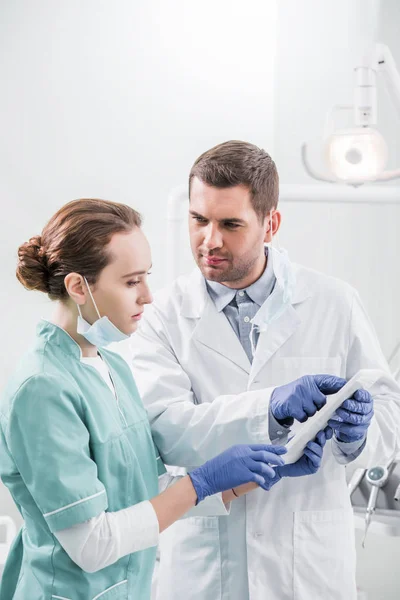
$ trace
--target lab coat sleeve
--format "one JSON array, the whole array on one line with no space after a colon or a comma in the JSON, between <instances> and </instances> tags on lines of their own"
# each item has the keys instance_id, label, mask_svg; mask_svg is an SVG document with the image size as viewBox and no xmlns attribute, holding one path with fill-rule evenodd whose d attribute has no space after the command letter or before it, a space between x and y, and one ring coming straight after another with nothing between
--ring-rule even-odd
<instances>
[{"instance_id":1,"label":"lab coat sleeve","mask_svg":"<svg viewBox=\"0 0 400 600\"><path fill-rule=\"evenodd\" d=\"M385 380L378 381L370 390L374 399L374 416L371 424L368 429L366 443L357 457L353 455L336 454L336 458L340 463L345 464L354 460L360 466L367 468L379 464L386 465L395 455L399 450L400 414L400 390L399 386L391 375L372 324L369 319L357 293L355 293L350 317L348 349L346 367L346 379L350 379L361 369L380 369L387 373Z\"/></svg>"},{"instance_id":2,"label":"lab coat sleeve","mask_svg":"<svg viewBox=\"0 0 400 600\"><path fill-rule=\"evenodd\" d=\"M108 502L106 490L97 476L97 467L90 455L89 442L89 433L84 423L79 394L72 390L68 382L47 374L32 376L20 387L13 400L6 428L6 443L22 478L29 492L52 532L78 524L96 516L108 508Z\"/></svg>"},{"instance_id":3,"label":"lab coat sleeve","mask_svg":"<svg viewBox=\"0 0 400 600\"><path fill-rule=\"evenodd\" d=\"M133 373L149 417L155 442L165 463L188 468L198 466L235 444L270 443L268 418L270 397L274 388L246 392L236 395L220 395L211 402L198 404L192 390L189 377L178 361L163 329L163 325L153 313L150 322L149 318L144 319L139 330L133 338L132 348L133 356Z\"/></svg>"}]
</instances>

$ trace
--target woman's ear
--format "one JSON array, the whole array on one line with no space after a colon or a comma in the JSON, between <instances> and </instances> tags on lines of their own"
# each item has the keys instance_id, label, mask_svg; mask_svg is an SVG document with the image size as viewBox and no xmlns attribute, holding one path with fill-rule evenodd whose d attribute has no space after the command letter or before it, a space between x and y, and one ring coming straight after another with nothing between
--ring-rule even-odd
<instances>
[{"instance_id":1,"label":"woman's ear","mask_svg":"<svg viewBox=\"0 0 400 600\"><path fill-rule=\"evenodd\" d=\"M70 273L65 277L64 282L68 295L72 299L74 303L81 306L85 304L87 299L87 291L86 286L84 280L82 276L76 273Z\"/></svg>"}]
</instances>

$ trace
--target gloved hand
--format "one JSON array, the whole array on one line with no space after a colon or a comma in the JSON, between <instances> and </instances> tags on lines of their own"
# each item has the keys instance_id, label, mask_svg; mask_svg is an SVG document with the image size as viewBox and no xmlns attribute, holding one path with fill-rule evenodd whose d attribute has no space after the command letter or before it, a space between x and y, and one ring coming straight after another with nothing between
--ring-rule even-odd
<instances>
[{"instance_id":1,"label":"gloved hand","mask_svg":"<svg viewBox=\"0 0 400 600\"><path fill-rule=\"evenodd\" d=\"M282 425L291 426L295 419L300 422L304 422L313 415L326 404L326 399L325 394L330 394L335 393L344 386L346 382L344 379L329 375L322 374L320 375L307 375L285 385L275 388L271 395L270 406L274 418Z\"/></svg>"},{"instance_id":2,"label":"gloved hand","mask_svg":"<svg viewBox=\"0 0 400 600\"><path fill-rule=\"evenodd\" d=\"M326 443L326 441L331 439L333 434L331 427L327 426L326 428L318 433L314 441L310 441L305 448L303 455L299 460L294 463L282 466L278 466L274 469L275 473L274 478L266 480L262 489L269 490L284 477L299 477L314 474L319 470L322 461L323 453L323 449Z\"/></svg>"},{"instance_id":3,"label":"gloved hand","mask_svg":"<svg viewBox=\"0 0 400 600\"><path fill-rule=\"evenodd\" d=\"M365 437L368 428L374 415L373 400L369 392L361 388L355 392L351 398L345 401L328 422L334 431L336 438L340 441L348 443L361 440Z\"/></svg>"},{"instance_id":4,"label":"gloved hand","mask_svg":"<svg viewBox=\"0 0 400 600\"><path fill-rule=\"evenodd\" d=\"M284 465L284 461L279 455L286 453L286 447L258 444L253 445L236 445L223 452L196 469L189 473L198 498L197 503L201 501L208 496L234 488L246 483L254 482L264 489L269 489L268 482L275 477L275 470L269 465Z\"/></svg>"},{"instance_id":5,"label":"gloved hand","mask_svg":"<svg viewBox=\"0 0 400 600\"><path fill-rule=\"evenodd\" d=\"M305 448L303 456L299 460L294 463L282 466L279 466L275 469L276 475L279 479L283 477L296 477L308 475L316 473L321 465L323 454L323 449L326 443L326 441L331 439L333 434L332 428L328 426L323 430L318 433L314 441L310 441ZM273 481L273 485L278 482L277 481Z\"/></svg>"}]
</instances>

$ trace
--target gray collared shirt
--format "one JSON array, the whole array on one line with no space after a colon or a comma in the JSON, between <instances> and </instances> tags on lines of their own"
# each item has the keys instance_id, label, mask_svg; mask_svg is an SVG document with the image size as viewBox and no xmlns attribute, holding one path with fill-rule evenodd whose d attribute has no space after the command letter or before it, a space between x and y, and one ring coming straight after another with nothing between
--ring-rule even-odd
<instances>
[{"instance_id":1,"label":"gray collared shirt","mask_svg":"<svg viewBox=\"0 0 400 600\"><path fill-rule=\"evenodd\" d=\"M269 296L274 288L276 280L273 268L272 261L268 256L268 248L265 249L267 262L266 266L260 278L248 287L243 289L235 289L229 288L218 282L206 281L209 294L215 305L217 310L224 313L236 334L251 364L253 357L250 339L251 321L258 311L261 306ZM276 442L285 443L289 431L287 427L281 426L275 419L270 410L269 415L269 436L271 441ZM259 335L256 331L255 338L255 345L257 345Z\"/></svg>"},{"instance_id":2,"label":"gray collared shirt","mask_svg":"<svg viewBox=\"0 0 400 600\"><path fill-rule=\"evenodd\" d=\"M235 289L229 288L218 282L206 281L210 296L219 312L223 311L240 341L242 346L246 353L251 364L253 359L250 339L251 321L258 311L261 306L271 293L274 287L276 281L272 265L272 260L268 260L268 254L266 249L267 264L261 277L255 282L246 288L242 289ZM256 345L258 340L258 334L256 334Z\"/></svg>"}]
</instances>

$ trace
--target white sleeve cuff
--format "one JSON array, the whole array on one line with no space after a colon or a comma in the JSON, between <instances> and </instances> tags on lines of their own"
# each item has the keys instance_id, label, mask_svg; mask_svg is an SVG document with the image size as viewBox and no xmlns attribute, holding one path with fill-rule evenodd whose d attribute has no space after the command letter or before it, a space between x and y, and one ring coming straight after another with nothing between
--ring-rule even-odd
<instances>
[{"instance_id":1,"label":"white sleeve cuff","mask_svg":"<svg viewBox=\"0 0 400 600\"><path fill-rule=\"evenodd\" d=\"M332 452L337 462L344 465L348 464L354 461L361 454L365 447L366 443L366 436L361 440L353 442L347 443L339 441L335 435L332 440Z\"/></svg>"},{"instance_id":2,"label":"white sleeve cuff","mask_svg":"<svg viewBox=\"0 0 400 600\"><path fill-rule=\"evenodd\" d=\"M82 523L63 530L58 531L54 534L71 559L84 571L93 573L114 563L121 558L132 553L158 545L159 537L159 525L157 517L152 505L149 501L145 501L116 512L103 512L99 516Z\"/></svg>"}]
</instances>

